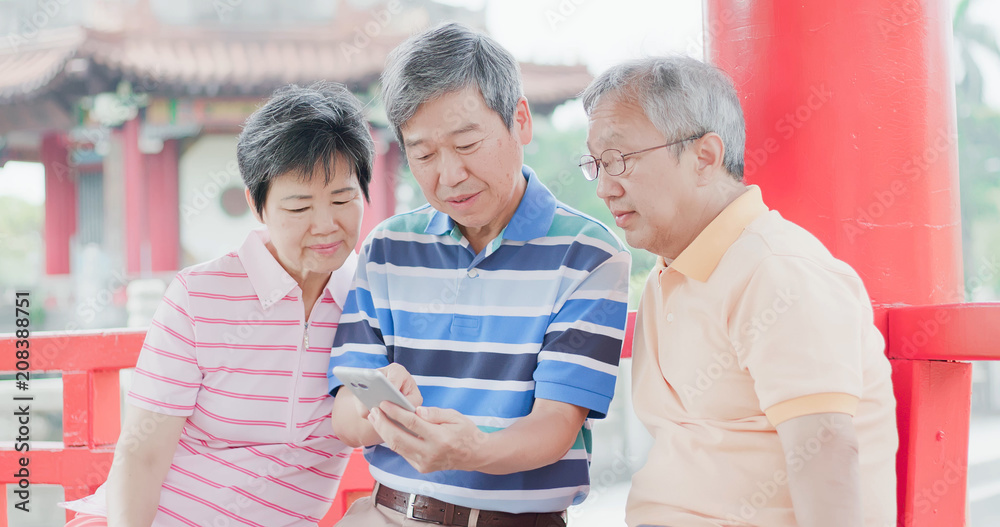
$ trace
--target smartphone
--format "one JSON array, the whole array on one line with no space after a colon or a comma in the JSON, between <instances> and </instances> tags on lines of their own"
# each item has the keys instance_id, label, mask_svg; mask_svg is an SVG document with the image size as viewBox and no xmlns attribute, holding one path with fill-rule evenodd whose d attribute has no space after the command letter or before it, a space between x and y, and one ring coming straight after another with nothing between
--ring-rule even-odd
<instances>
[{"instance_id":1,"label":"smartphone","mask_svg":"<svg viewBox=\"0 0 1000 527\"><path fill-rule=\"evenodd\" d=\"M408 399L396 388L390 382L381 371L374 369L361 368L342 366L333 367L332 373L348 389L370 410L379 406L382 401L389 401L413 413L416 409ZM393 423L412 435L417 435L395 420L386 416Z\"/></svg>"}]
</instances>

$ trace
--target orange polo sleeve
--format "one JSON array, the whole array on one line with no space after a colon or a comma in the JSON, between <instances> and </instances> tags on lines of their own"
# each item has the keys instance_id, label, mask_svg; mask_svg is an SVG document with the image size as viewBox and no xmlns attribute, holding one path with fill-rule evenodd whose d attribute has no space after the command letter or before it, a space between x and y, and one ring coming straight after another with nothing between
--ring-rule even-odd
<instances>
[{"instance_id":1,"label":"orange polo sleeve","mask_svg":"<svg viewBox=\"0 0 1000 527\"><path fill-rule=\"evenodd\" d=\"M831 412L854 414L862 394L863 380L862 351L872 344L870 338L882 339L872 325L868 296L859 277L842 269L826 267L812 259L786 255L770 255L761 261L734 305L729 322L729 331L741 365L750 372L761 408L773 426L802 415Z\"/></svg>"}]
</instances>

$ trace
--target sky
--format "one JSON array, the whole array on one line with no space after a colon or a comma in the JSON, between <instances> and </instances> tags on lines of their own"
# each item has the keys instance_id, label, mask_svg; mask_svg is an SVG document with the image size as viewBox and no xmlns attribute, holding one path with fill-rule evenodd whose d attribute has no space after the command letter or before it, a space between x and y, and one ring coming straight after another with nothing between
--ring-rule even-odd
<instances>
[{"instance_id":1,"label":"sky","mask_svg":"<svg viewBox=\"0 0 1000 527\"><path fill-rule=\"evenodd\" d=\"M479 10L485 6L488 31L520 61L553 64L585 64L594 75L615 64L630 59L656 55L683 54L703 59L702 18L702 2L694 0L481 0L438 0ZM573 101L556 110L552 119L558 129L587 123L581 102Z\"/></svg>"},{"instance_id":2,"label":"sky","mask_svg":"<svg viewBox=\"0 0 1000 527\"><path fill-rule=\"evenodd\" d=\"M479 7L486 4L488 30L520 60L547 63L585 63L595 73L623 60L645 56L684 52L700 58L702 54L702 2L695 0L613 0L448 0L452 4Z\"/></svg>"},{"instance_id":3,"label":"sky","mask_svg":"<svg viewBox=\"0 0 1000 527\"><path fill-rule=\"evenodd\" d=\"M1000 1L994 0L980 0L972 4L970 14L973 20L977 20L992 28L995 36L1000 40ZM993 62L993 68L986 68L982 71L985 85L984 94L985 101L995 108L1000 108L1000 68ZM980 63L985 63L985 57L980 50L972 53L976 58L980 59ZM955 0L951 2L954 6Z\"/></svg>"},{"instance_id":4,"label":"sky","mask_svg":"<svg viewBox=\"0 0 1000 527\"><path fill-rule=\"evenodd\" d=\"M0 196L10 196L19 198L33 204L40 204L44 202L44 169L40 163L30 163L11 161L0 168Z\"/></svg>"}]
</instances>

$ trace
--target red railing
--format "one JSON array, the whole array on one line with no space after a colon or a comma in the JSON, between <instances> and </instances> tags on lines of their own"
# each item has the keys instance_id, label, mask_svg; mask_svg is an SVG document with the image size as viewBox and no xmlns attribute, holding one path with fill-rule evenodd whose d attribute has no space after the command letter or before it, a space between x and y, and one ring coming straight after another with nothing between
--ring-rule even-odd
<instances>
[{"instance_id":1,"label":"red railing","mask_svg":"<svg viewBox=\"0 0 1000 527\"><path fill-rule=\"evenodd\" d=\"M911 527L964 525L971 388L971 364L967 360L1000 360L1000 303L940 305L889 309L886 350L892 364L900 442L897 464L900 526ZM91 494L104 480L111 465L114 444L120 431L120 405L119 370L135 366L145 332L141 330L117 330L104 332L34 333L31 338L30 372L61 372L63 381L63 444L45 448L32 447L28 455L31 484L62 484L67 501ZM364 461L357 450L349 463L333 506L320 526L331 526L355 499L370 494L373 484ZM15 473L23 453L6 446L0 449L0 484L17 484ZM4 351L0 353L0 372L16 372L15 336L0 335ZM631 357L635 312L629 314L622 357ZM6 525L6 493L0 492L0 525Z\"/></svg>"},{"instance_id":2,"label":"red railing","mask_svg":"<svg viewBox=\"0 0 1000 527\"><path fill-rule=\"evenodd\" d=\"M41 373L61 373L63 388L63 442L42 446L29 443L31 450L27 454L8 448L0 449L0 463L3 467L0 482L10 484L21 480L14 476L22 456L29 458L28 471L30 484L58 484L63 486L66 499L70 500L89 495L104 481L111 464L120 425L119 370L135 366L145 331L51 333L35 333L31 334L27 372L29 376ZM4 335L0 362L0 372L11 373L18 370L14 335ZM6 525L6 492L0 494L0 525Z\"/></svg>"},{"instance_id":3,"label":"red railing","mask_svg":"<svg viewBox=\"0 0 1000 527\"><path fill-rule=\"evenodd\" d=\"M897 454L899 525L907 527L936 527L965 525L972 368L971 360L1000 360L1000 303L967 303L893 308L888 310L887 353L893 368L893 383L897 404L897 421L900 445Z\"/></svg>"}]
</instances>

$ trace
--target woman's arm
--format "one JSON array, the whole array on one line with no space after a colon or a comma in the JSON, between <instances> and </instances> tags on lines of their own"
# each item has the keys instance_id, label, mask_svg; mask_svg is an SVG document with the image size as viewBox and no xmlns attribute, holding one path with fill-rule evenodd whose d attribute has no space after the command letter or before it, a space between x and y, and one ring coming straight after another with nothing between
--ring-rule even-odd
<instances>
[{"instance_id":1,"label":"woman's arm","mask_svg":"<svg viewBox=\"0 0 1000 527\"><path fill-rule=\"evenodd\" d=\"M145 527L150 526L156 514L159 503L161 487L171 464L186 418L181 416L171 416L143 409L129 404L126 409L126 416L115 451L114 458L107 482L108 527Z\"/></svg>"}]
</instances>

